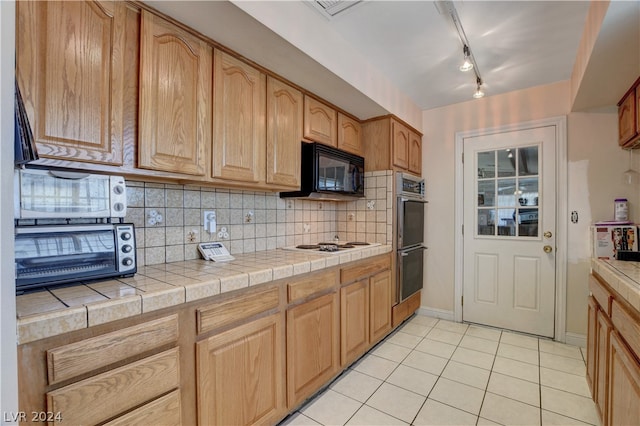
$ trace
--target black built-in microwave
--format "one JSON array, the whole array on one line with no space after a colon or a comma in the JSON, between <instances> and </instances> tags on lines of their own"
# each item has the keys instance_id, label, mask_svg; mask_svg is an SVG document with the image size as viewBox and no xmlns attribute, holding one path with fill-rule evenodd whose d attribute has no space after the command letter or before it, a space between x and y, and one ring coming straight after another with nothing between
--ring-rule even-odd
<instances>
[{"instance_id":1,"label":"black built-in microwave","mask_svg":"<svg viewBox=\"0 0 640 426\"><path fill-rule=\"evenodd\" d=\"M318 143L310 143L302 142L301 153L301 191L285 192L280 193L281 198L303 198L333 200L345 200L364 197L364 158L360 156L346 152L342 150Z\"/></svg>"}]
</instances>

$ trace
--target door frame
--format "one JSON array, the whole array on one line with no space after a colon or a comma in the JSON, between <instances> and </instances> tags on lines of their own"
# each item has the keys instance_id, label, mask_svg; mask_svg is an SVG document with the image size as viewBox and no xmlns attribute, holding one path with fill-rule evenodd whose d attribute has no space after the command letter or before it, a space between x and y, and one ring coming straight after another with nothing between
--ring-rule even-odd
<instances>
[{"instance_id":1,"label":"door frame","mask_svg":"<svg viewBox=\"0 0 640 426\"><path fill-rule=\"evenodd\" d=\"M555 126L556 144L556 264L555 276L556 280L554 330L554 340L565 343L566 339L566 266L567 253L568 209L568 189L567 170L568 166L567 149L567 116L558 116L549 118L469 131L455 132L455 236L454 251L455 255L454 288L454 320L462 323L463 269L463 263L464 243L462 230L463 226L464 205L463 188L464 181L463 162L464 138L483 136L511 131L526 130L539 127L550 126Z\"/></svg>"}]
</instances>

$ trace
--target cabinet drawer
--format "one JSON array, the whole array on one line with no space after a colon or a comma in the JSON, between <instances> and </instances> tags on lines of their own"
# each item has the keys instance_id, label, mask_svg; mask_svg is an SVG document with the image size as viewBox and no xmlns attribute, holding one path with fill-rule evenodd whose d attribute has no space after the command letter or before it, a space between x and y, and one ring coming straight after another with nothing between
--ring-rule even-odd
<instances>
[{"instance_id":1,"label":"cabinet drawer","mask_svg":"<svg viewBox=\"0 0 640 426\"><path fill-rule=\"evenodd\" d=\"M619 333L634 353L636 357L640 358L640 319L636 316L631 314L619 303L615 300L613 300L611 310L611 320Z\"/></svg>"},{"instance_id":2,"label":"cabinet drawer","mask_svg":"<svg viewBox=\"0 0 640 426\"><path fill-rule=\"evenodd\" d=\"M197 310L197 333L203 333L215 329L269 310L279 307L279 287L269 287L250 294L245 294L216 303L211 304Z\"/></svg>"},{"instance_id":3,"label":"cabinet drawer","mask_svg":"<svg viewBox=\"0 0 640 426\"><path fill-rule=\"evenodd\" d=\"M177 341L178 335L178 315L172 315L166 317L74 343L56 348L47 351L48 376L49 384L54 384L148 351Z\"/></svg>"},{"instance_id":4,"label":"cabinet drawer","mask_svg":"<svg viewBox=\"0 0 640 426\"><path fill-rule=\"evenodd\" d=\"M306 297L322 291L327 290L335 286L337 277L335 271L331 271L313 275L307 278L296 281L288 284L288 301L290 302L302 299Z\"/></svg>"},{"instance_id":5,"label":"cabinet drawer","mask_svg":"<svg viewBox=\"0 0 640 426\"><path fill-rule=\"evenodd\" d=\"M177 426L181 424L181 408L180 391L176 390L111 421L104 424L104 426L150 425L163 426Z\"/></svg>"},{"instance_id":6,"label":"cabinet drawer","mask_svg":"<svg viewBox=\"0 0 640 426\"><path fill-rule=\"evenodd\" d=\"M98 375L47 393L47 410L53 412L60 412L63 424L96 424L109 419L116 415L145 403L163 394L179 387L179 352L177 347L161 353L113 370Z\"/></svg>"},{"instance_id":7,"label":"cabinet drawer","mask_svg":"<svg viewBox=\"0 0 640 426\"><path fill-rule=\"evenodd\" d=\"M592 275L589 278L589 289L592 294L594 298L600 306L600 307L607 315L611 316L611 295L609 292L597 278Z\"/></svg>"},{"instance_id":8,"label":"cabinet drawer","mask_svg":"<svg viewBox=\"0 0 640 426\"><path fill-rule=\"evenodd\" d=\"M384 256L372 260L368 260L360 264L350 267L342 268L340 272L340 283L346 283L350 282L373 275L383 270L390 268L390 256Z\"/></svg>"}]
</instances>

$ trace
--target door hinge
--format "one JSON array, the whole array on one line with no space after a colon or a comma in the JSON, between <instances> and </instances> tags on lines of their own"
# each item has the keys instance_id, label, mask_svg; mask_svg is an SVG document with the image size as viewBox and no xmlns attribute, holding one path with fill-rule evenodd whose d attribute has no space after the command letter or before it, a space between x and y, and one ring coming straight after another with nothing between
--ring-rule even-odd
<instances>
[{"instance_id":1,"label":"door hinge","mask_svg":"<svg viewBox=\"0 0 640 426\"><path fill-rule=\"evenodd\" d=\"M461 296L461 306L465 305L464 304L464 296Z\"/></svg>"},{"instance_id":2,"label":"door hinge","mask_svg":"<svg viewBox=\"0 0 640 426\"><path fill-rule=\"evenodd\" d=\"M462 226L462 234L464 237L464 223Z\"/></svg>"},{"instance_id":3,"label":"door hinge","mask_svg":"<svg viewBox=\"0 0 640 426\"><path fill-rule=\"evenodd\" d=\"M464 151L462 154L462 163L464 163Z\"/></svg>"}]
</instances>

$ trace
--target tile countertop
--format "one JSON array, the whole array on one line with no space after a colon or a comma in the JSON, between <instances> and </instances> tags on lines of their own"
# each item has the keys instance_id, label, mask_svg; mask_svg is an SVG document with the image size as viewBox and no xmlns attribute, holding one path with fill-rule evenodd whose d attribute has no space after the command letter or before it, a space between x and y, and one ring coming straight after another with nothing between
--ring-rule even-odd
<instances>
[{"instance_id":1,"label":"tile countertop","mask_svg":"<svg viewBox=\"0 0 640 426\"><path fill-rule=\"evenodd\" d=\"M379 245L339 254L305 253L280 249L234 255L235 261L219 263L202 260L193 260L140 267L135 277L114 279L63 287L57 287L17 296L17 329L18 345L48 337L142 314L148 312L205 298L227 292L318 270L390 252L392 245Z\"/></svg>"},{"instance_id":2,"label":"tile countertop","mask_svg":"<svg viewBox=\"0 0 640 426\"><path fill-rule=\"evenodd\" d=\"M591 263L592 270L596 272L616 291L631 305L640 312L640 262L612 260L607 260L592 258Z\"/></svg>"}]
</instances>

